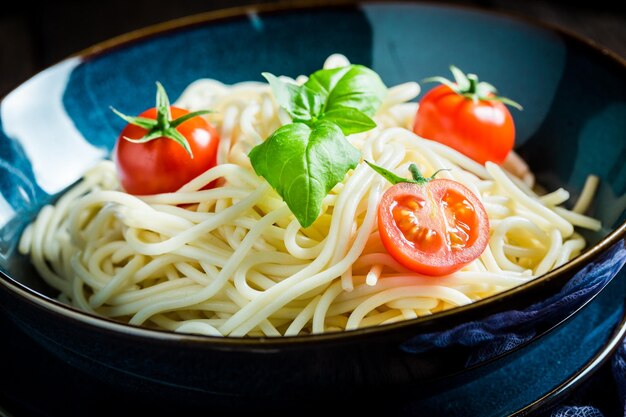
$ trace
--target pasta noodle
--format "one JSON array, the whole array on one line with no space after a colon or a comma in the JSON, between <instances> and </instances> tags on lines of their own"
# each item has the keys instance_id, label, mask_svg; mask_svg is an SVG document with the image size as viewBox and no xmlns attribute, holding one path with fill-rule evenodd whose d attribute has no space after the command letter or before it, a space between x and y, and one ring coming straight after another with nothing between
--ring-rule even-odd
<instances>
[{"instance_id":1,"label":"pasta noodle","mask_svg":"<svg viewBox=\"0 0 626 417\"><path fill-rule=\"evenodd\" d=\"M290 119L277 105L267 83L243 82L230 86L205 78L189 85L176 104L191 110L210 108L216 111L208 117L221 131L217 165L173 193L139 197L121 192L112 161L101 161L53 205L46 205L23 235L18 249L29 256L44 280L62 293L60 298L86 311L136 325L215 336L281 336L354 329L410 319L468 303L516 286L563 264L580 253L586 243L573 227L599 229L599 222L582 214L589 205L597 179L592 180L573 211L560 207L570 196L562 189L540 197L531 190L532 174L521 181L493 163L482 165L441 144L417 137L410 129L417 104L409 102L420 92L416 82L391 87L376 117L377 128L348 137L364 158L404 177L411 162L427 175L446 167L438 176L456 180L471 189L485 205L491 226L489 245L480 257L457 272L441 277L422 276L402 267L384 250L377 231L377 204L389 184L365 164L360 164L324 198L322 214L310 228L302 229L281 198L252 170L247 152ZM327 60L325 68L347 65L346 58L335 54ZM215 180L221 181L219 188L202 189Z\"/></svg>"}]
</instances>

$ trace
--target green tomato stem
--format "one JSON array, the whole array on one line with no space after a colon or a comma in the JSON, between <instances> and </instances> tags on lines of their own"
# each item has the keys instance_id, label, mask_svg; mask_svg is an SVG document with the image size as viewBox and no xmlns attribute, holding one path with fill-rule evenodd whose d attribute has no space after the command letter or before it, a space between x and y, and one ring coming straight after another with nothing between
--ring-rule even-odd
<instances>
[{"instance_id":1,"label":"green tomato stem","mask_svg":"<svg viewBox=\"0 0 626 417\"><path fill-rule=\"evenodd\" d=\"M409 170L412 175L414 182L418 184L423 184L431 180L428 178L423 177L415 163L411 163L409 167Z\"/></svg>"},{"instance_id":2,"label":"green tomato stem","mask_svg":"<svg viewBox=\"0 0 626 417\"><path fill-rule=\"evenodd\" d=\"M467 74L467 78L469 82L469 86L465 92L466 94L473 95L477 94L478 77L474 74Z\"/></svg>"},{"instance_id":3,"label":"green tomato stem","mask_svg":"<svg viewBox=\"0 0 626 417\"><path fill-rule=\"evenodd\" d=\"M171 115L170 104L169 99L165 90L161 83L157 81L156 83L157 89L156 100L157 118L157 127L161 130L165 130L169 127L169 123L171 119Z\"/></svg>"},{"instance_id":4,"label":"green tomato stem","mask_svg":"<svg viewBox=\"0 0 626 417\"><path fill-rule=\"evenodd\" d=\"M450 169L441 169L436 171L432 176L428 177L424 177L420 172L416 164L410 163L409 170L412 175L413 179L407 178L403 178L384 168L365 160L366 163L375 171L382 176L388 181L394 185L400 183L412 183L418 185L423 185L434 179L439 172Z\"/></svg>"},{"instance_id":5,"label":"green tomato stem","mask_svg":"<svg viewBox=\"0 0 626 417\"><path fill-rule=\"evenodd\" d=\"M111 107L112 111L121 118L130 124L140 127L147 130L146 134L142 138L134 139L123 136L124 139L134 143L145 143L163 137L173 140L181 145L193 160L193 154L188 140L176 128L191 118L212 112L208 110L202 110L188 113L172 121L170 102L166 92L161 83L157 81L156 106L155 106L157 113L156 120L140 117L136 117L128 116Z\"/></svg>"},{"instance_id":6,"label":"green tomato stem","mask_svg":"<svg viewBox=\"0 0 626 417\"><path fill-rule=\"evenodd\" d=\"M479 82L477 74L465 74L458 68L451 64L450 69L454 77L455 81L453 82L445 78L438 76L424 79L422 82L437 82L446 85L458 94L463 96L476 102L480 100L491 101L498 101L522 111L523 108L520 104L506 97L498 96L496 88L490 84L483 82Z\"/></svg>"}]
</instances>

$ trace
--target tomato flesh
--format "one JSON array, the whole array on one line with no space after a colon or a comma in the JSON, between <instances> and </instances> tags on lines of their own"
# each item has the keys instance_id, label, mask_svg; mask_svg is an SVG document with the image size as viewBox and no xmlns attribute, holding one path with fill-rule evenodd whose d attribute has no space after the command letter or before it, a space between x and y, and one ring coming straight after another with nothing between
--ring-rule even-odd
<instances>
[{"instance_id":1,"label":"tomato flesh","mask_svg":"<svg viewBox=\"0 0 626 417\"><path fill-rule=\"evenodd\" d=\"M409 183L400 183L393 186L383 195L379 207L378 223L381 240L390 255L405 267L422 274L439 276L454 272L480 256L488 243L489 231L489 224L485 209L479 199L468 189L458 182L442 179L435 179L424 185Z\"/></svg>"},{"instance_id":2,"label":"tomato flesh","mask_svg":"<svg viewBox=\"0 0 626 417\"><path fill-rule=\"evenodd\" d=\"M443 238L438 230L440 226L428 221L433 219L426 218L424 221L420 219L422 211L429 209L425 200L419 196L411 195L405 195L399 197L395 202L392 209L393 220L405 239L408 245L419 251L430 253L435 253L439 251L443 243Z\"/></svg>"}]
</instances>

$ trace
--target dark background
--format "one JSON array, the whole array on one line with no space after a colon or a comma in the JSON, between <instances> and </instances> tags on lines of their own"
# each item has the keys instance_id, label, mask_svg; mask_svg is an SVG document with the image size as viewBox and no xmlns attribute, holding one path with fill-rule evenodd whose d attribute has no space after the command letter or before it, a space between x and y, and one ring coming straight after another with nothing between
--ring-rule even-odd
<instances>
[{"instance_id":1,"label":"dark background","mask_svg":"<svg viewBox=\"0 0 626 417\"><path fill-rule=\"evenodd\" d=\"M76 1L46 2L42 4L29 0L19 0L0 6L0 98L34 74L68 56L94 44L142 27L177 18L226 7L236 7L275 2L266 0L138 0ZM507 0L463 0L444 3L468 6L518 15L560 27L588 39L626 59L626 15L620 9L624 0L589 0L585 2L534 0L521 1ZM588 386L586 397L579 401L600 405L607 416L621 414L609 367L605 366ZM4 347L17 345L3 341L8 325L0 315L0 360L12 360L19 357L20 352L8 351ZM0 417L4 406L19 417L21 408L0 392ZM23 355L38 354L39 349L25 342ZM62 365L51 363L59 371ZM330 3L312 0L307 3ZM3 381L0 374L0 388ZM616 410L614 414L609 409Z\"/></svg>"},{"instance_id":2,"label":"dark background","mask_svg":"<svg viewBox=\"0 0 626 417\"><path fill-rule=\"evenodd\" d=\"M82 49L115 36L153 24L193 14L226 7L234 7L275 2L266 0L144 0L71 1L45 1L41 3L29 0L7 2L0 9L0 98L37 72ZM555 24L593 40L626 58L626 15L618 11L624 4L623 0L554 1L542 0L470 0L456 1L452 0L445 3L473 6L520 15L551 24ZM312 0L307 3L330 3L327 1Z\"/></svg>"}]
</instances>

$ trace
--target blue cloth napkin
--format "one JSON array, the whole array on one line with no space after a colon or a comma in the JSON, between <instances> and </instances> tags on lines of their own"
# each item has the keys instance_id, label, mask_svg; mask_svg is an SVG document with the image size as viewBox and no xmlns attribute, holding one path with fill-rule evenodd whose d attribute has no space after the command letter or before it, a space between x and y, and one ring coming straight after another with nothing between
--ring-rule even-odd
<instances>
[{"instance_id":1,"label":"blue cloth napkin","mask_svg":"<svg viewBox=\"0 0 626 417\"><path fill-rule=\"evenodd\" d=\"M571 279L566 284L558 294L522 310L512 310L496 314L479 321L465 323L446 331L418 335L402 345L403 350L410 353L416 353L458 345L470 347L471 352L466 361L466 366L470 366L498 356L532 339L536 333L535 327L538 322L555 322L578 307L593 294L597 293L614 278L626 262L626 248L621 240L593 262L589 263ZM549 317L554 316L554 321Z\"/></svg>"},{"instance_id":2,"label":"blue cloth napkin","mask_svg":"<svg viewBox=\"0 0 626 417\"><path fill-rule=\"evenodd\" d=\"M564 406L557 409L552 413L552 417L604 417L604 414L595 407L587 406Z\"/></svg>"},{"instance_id":3,"label":"blue cloth napkin","mask_svg":"<svg viewBox=\"0 0 626 417\"><path fill-rule=\"evenodd\" d=\"M617 386L620 403L622 407L622 412L626 417L626 339L624 339L620 347L614 357L612 361L612 371L615 382Z\"/></svg>"},{"instance_id":4,"label":"blue cloth napkin","mask_svg":"<svg viewBox=\"0 0 626 417\"><path fill-rule=\"evenodd\" d=\"M617 351L614 355L611 362L611 369L621 408L618 413L626 417L626 339L624 339ZM590 406L562 405L552 410L551 417L605 417L604 413L596 407ZM619 245L623 244L620 241Z\"/></svg>"},{"instance_id":5,"label":"blue cloth napkin","mask_svg":"<svg viewBox=\"0 0 626 417\"><path fill-rule=\"evenodd\" d=\"M619 400L619 406L622 408L615 413L612 413L616 410L604 410L612 415L622 415L626 416L626 339L624 339L617 351L614 355L611 362L611 369L615 387L611 387L607 386L607 389L611 389L616 388L617 393ZM562 405L552 410L551 417L605 417L605 414L599 409L593 406L567 405Z\"/></svg>"}]
</instances>

